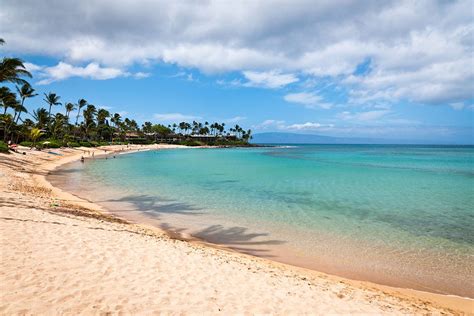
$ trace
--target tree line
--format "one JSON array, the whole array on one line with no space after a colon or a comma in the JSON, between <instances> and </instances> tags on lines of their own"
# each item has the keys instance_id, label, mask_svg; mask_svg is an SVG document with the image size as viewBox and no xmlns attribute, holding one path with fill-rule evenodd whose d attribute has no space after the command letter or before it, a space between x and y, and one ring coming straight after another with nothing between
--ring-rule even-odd
<instances>
[{"instance_id":1,"label":"tree line","mask_svg":"<svg viewBox=\"0 0 474 316\"><path fill-rule=\"evenodd\" d=\"M134 120L116 113L112 113L104 108L98 108L84 99L80 99L75 102L63 102L60 96L53 92L45 93L41 96L45 105L30 112L26 106L31 99L40 96L27 80L33 76L27 70L20 58L3 57L0 63L0 104L3 108L3 112L0 116L0 137L4 142L21 143L27 143L37 147L40 140L47 144L54 144L60 146L98 145L113 142L132 142L147 143L159 139L171 139L175 141L188 143L197 137L202 141L221 144L246 144L251 138L251 130L245 130L238 125L232 126L226 130L226 123L192 122L183 122L166 125L144 122L141 126ZM0 38L0 45L4 45L5 41ZM6 84L14 85L14 89L9 88ZM200 144L193 141L195 145Z\"/></svg>"}]
</instances>

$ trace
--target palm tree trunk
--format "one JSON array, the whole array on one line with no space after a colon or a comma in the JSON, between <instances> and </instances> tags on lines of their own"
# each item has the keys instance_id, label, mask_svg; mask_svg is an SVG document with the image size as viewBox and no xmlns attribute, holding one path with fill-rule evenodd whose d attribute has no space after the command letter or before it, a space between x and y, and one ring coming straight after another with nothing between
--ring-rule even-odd
<instances>
[{"instance_id":1,"label":"palm tree trunk","mask_svg":"<svg viewBox=\"0 0 474 316\"><path fill-rule=\"evenodd\" d=\"M78 106L78 112L77 112L75 125L77 126L78 122L78 120L80 112L80 108Z\"/></svg>"},{"instance_id":2,"label":"palm tree trunk","mask_svg":"<svg viewBox=\"0 0 474 316\"><path fill-rule=\"evenodd\" d=\"M48 118L48 129L50 133L51 127L51 110L52 104L49 105Z\"/></svg>"}]
</instances>

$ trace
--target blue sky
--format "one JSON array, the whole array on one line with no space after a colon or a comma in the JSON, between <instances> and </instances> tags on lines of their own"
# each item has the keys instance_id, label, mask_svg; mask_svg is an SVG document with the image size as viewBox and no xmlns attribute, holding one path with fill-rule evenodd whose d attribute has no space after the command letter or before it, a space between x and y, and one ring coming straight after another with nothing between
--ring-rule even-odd
<instances>
[{"instance_id":1,"label":"blue sky","mask_svg":"<svg viewBox=\"0 0 474 316\"><path fill-rule=\"evenodd\" d=\"M37 92L57 92L65 102L73 102L83 97L95 105L134 118L139 122L165 123L196 120L225 122L229 125L238 124L255 132L279 131L328 135L467 143L473 143L474 109L474 64L473 60L474 30L472 1L384 1L322 1L317 4L311 1L261 1L233 3L222 1L197 2L143 1L74 1L50 2L0 0L0 36L6 40L2 55L21 56L34 76L32 82ZM40 96L28 101L27 108L32 109L45 105Z\"/></svg>"}]
</instances>

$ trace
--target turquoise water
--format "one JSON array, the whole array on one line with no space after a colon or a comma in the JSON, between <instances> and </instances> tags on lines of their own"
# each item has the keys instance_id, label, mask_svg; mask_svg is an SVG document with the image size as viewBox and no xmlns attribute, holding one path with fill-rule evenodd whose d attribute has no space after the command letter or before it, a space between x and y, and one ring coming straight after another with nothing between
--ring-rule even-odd
<instances>
[{"instance_id":1,"label":"turquoise water","mask_svg":"<svg viewBox=\"0 0 474 316\"><path fill-rule=\"evenodd\" d=\"M109 207L122 210L122 215L133 209L153 220L162 227L226 245L236 250L345 276L388 284L473 297L473 271L471 265L474 254L474 147L351 145L302 145L267 148L201 149L182 149L141 152L127 155L118 155L116 159L97 159L71 165L51 178L59 185L79 195L84 195Z\"/></svg>"}]
</instances>

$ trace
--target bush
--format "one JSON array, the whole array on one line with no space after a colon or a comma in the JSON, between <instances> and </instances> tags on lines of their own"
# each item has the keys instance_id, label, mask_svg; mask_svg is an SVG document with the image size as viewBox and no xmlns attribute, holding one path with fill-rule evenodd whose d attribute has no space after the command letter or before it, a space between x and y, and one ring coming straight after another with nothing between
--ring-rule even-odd
<instances>
[{"instance_id":1,"label":"bush","mask_svg":"<svg viewBox=\"0 0 474 316\"><path fill-rule=\"evenodd\" d=\"M154 142L145 138L133 138L128 141L132 144L151 144Z\"/></svg>"},{"instance_id":2,"label":"bush","mask_svg":"<svg viewBox=\"0 0 474 316\"><path fill-rule=\"evenodd\" d=\"M81 141L79 142L80 146L85 147L92 147L91 143L86 141Z\"/></svg>"},{"instance_id":3,"label":"bush","mask_svg":"<svg viewBox=\"0 0 474 316\"><path fill-rule=\"evenodd\" d=\"M0 142L0 152L4 153L8 153L9 151L8 146L5 142L1 141Z\"/></svg>"},{"instance_id":4,"label":"bush","mask_svg":"<svg viewBox=\"0 0 474 316\"><path fill-rule=\"evenodd\" d=\"M40 143L43 145L43 148L58 148L62 147L62 143L56 140L49 139Z\"/></svg>"},{"instance_id":5,"label":"bush","mask_svg":"<svg viewBox=\"0 0 474 316\"><path fill-rule=\"evenodd\" d=\"M80 147L81 145L77 142L68 142L67 145L69 147Z\"/></svg>"},{"instance_id":6,"label":"bush","mask_svg":"<svg viewBox=\"0 0 474 316\"><path fill-rule=\"evenodd\" d=\"M179 142L180 145L189 146L201 146L204 144L200 142L199 141L191 140L184 140Z\"/></svg>"},{"instance_id":7,"label":"bush","mask_svg":"<svg viewBox=\"0 0 474 316\"><path fill-rule=\"evenodd\" d=\"M20 143L21 146L28 147L32 147L33 143L30 141L24 141Z\"/></svg>"}]
</instances>

